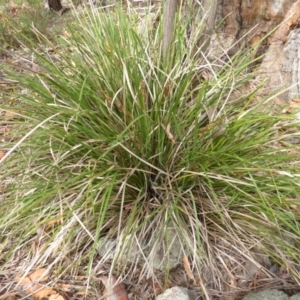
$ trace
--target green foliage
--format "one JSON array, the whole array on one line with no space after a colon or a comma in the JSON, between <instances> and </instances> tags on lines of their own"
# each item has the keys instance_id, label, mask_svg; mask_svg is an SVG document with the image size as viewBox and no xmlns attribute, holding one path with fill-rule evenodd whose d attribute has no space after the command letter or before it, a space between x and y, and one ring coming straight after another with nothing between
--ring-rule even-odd
<instances>
[{"instance_id":1,"label":"green foliage","mask_svg":"<svg viewBox=\"0 0 300 300\"><path fill-rule=\"evenodd\" d=\"M0 225L1 232L13 237L11 249L26 247L29 240L36 236L37 230L55 220L62 220L42 235L39 258L35 257L35 264L42 263L50 257L69 257L73 263L66 259L61 263L65 269L76 266L88 258L90 272L93 260L105 241L116 239L118 251L114 254L112 268L131 262L147 260L149 269L155 260L155 247L164 245L166 261L174 237L180 240L182 250L193 257L193 264L201 274L201 266L209 265L216 276L223 277L211 258L226 250L247 253L254 244L265 251L277 261L293 268L291 260L296 258L300 244L299 215L293 213L289 206L299 204L299 168L293 163L298 157L291 145L278 147L291 136L290 127L299 132L299 124L290 117L271 114L265 107L266 100L257 100L255 92L246 89L246 84L253 79L244 73L250 63L248 53L240 53L218 67L201 54L186 48L185 30L178 30L169 60L161 60L160 25L149 34L137 34L139 24L134 16L126 16L121 10L114 13L98 15L92 12L85 20L78 19L78 27L70 27L71 37L65 40L55 57L37 55L43 71L19 76L20 86L30 92L20 95L20 105L14 109L22 115L23 126L18 128L19 143L12 145L14 152L0 165L5 178L14 177L5 188ZM211 75L205 79L204 73Z\"/></svg>"}]
</instances>

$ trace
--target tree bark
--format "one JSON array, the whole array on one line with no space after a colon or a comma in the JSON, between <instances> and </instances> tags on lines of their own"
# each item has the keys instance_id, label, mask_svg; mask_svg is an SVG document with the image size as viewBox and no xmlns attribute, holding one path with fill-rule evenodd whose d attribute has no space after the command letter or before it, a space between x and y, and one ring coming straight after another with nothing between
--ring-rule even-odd
<instances>
[{"instance_id":1,"label":"tree bark","mask_svg":"<svg viewBox=\"0 0 300 300\"><path fill-rule=\"evenodd\" d=\"M63 13L65 11L69 9L70 8L65 8L64 10L61 2L61 0L46 0L48 1L48 5L49 9L54 11ZM106 4L106 0L101 0L100 2L102 6L105 6Z\"/></svg>"},{"instance_id":2,"label":"tree bark","mask_svg":"<svg viewBox=\"0 0 300 300\"><path fill-rule=\"evenodd\" d=\"M201 49L204 53L206 50L210 43L213 32L214 31L217 14L218 0L204 0L203 3L203 12L204 10L203 16L205 25L205 29L202 36L199 41L199 45L201 45Z\"/></svg>"},{"instance_id":3,"label":"tree bark","mask_svg":"<svg viewBox=\"0 0 300 300\"><path fill-rule=\"evenodd\" d=\"M167 51L171 44L173 40L174 30L174 24L176 13L177 8L179 0L166 0L165 2L164 15L163 31L162 50L163 58L165 59L167 55Z\"/></svg>"},{"instance_id":4,"label":"tree bark","mask_svg":"<svg viewBox=\"0 0 300 300\"><path fill-rule=\"evenodd\" d=\"M61 3L61 0L48 0L49 9L59 12L57 11L60 11L63 7Z\"/></svg>"}]
</instances>

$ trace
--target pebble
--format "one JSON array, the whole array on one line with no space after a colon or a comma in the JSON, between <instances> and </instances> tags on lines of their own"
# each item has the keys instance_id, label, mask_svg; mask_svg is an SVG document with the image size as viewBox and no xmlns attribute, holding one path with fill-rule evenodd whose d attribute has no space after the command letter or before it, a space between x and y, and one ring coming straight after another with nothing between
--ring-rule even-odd
<instances>
[{"instance_id":1,"label":"pebble","mask_svg":"<svg viewBox=\"0 0 300 300\"><path fill-rule=\"evenodd\" d=\"M178 287L174 287L169 289L168 289L162 294L156 297L155 300L190 300L192 299L189 294L188 290L185 288Z\"/></svg>"}]
</instances>

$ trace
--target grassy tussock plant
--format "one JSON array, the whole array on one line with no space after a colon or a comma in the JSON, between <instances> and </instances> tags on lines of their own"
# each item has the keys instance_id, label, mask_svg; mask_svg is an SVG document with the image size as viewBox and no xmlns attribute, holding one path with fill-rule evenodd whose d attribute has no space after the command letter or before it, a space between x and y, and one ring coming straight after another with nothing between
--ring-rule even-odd
<instances>
[{"instance_id":1,"label":"grassy tussock plant","mask_svg":"<svg viewBox=\"0 0 300 300\"><path fill-rule=\"evenodd\" d=\"M1 234L9 236L10 246L2 260L8 262L20 249L32 266L50 263L61 267L64 272L73 272L82 262L88 262L87 272L92 273L95 257L101 252L100 263L109 260L113 271L126 275L125 266L130 262L143 264L147 272L151 273L156 260L156 253L161 249L164 255L161 265L168 267L176 243L180 259L184 254L190 257L194 271L201 273L208 270L218 279L225 276L218 266L217 256L234 252L237 257L248 257L253 245L266 252L276 261L293 271L293 261L299 253L300 241L299 216L289 207L299 204L299 170L295 163L297 156L288 144L283 148L280 141L289 137L289 127L298 128L299 124L286 116L273 115L253 100L255 95L244 87L251 79L244 74L249 64L249 55L241 53L217 67L199 52L193 57L184 40L185 31L178 30L168 60L162 61L160 52L161 46L160 25L147 36L137 34L136 18L119 11L99 16L94 12L71 31L71 35L60 48L54 57L38 57L43 71L30 75L23 74L19 78L21 86L30 92L20 96L20 107L15 108L23 117L23 127L18 130L21 141L14 145L14 151L1 164L7 183L1 205L3 213L0 220ZM39 239L39 252L31 253L31 243ZM202 78L203 70L211 74L209 79ZM111 250L108 246L113 244L117 246Z\"/></svg>"}]
</instances>

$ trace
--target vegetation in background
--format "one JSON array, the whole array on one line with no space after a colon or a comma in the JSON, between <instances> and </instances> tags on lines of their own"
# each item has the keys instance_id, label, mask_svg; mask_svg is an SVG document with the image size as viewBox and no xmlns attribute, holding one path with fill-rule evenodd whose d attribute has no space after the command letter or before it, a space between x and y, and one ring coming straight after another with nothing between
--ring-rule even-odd
<instances>
[{"instance_id":1,"label":"vegetation in background","mask_svg":"<svg viewBox=\"0 0 300 300\"><path fill-rule=\"evenodd\" d=\"M43 19L40 14L35 21L31 18L36 16L36 11L41 11L41 7L38 9L29 6L25 7L19 7L15 4L6 9L6 10L1 17L1 30L0 28L1 35L1 39L2 49L9 47L17 47L20 43L19 39L20 33L30 38L35 37L32 31L32 24L39 25L38 22Z\"/></svg>"},{"instance_id":2,"label":"vegetation in background","mask_svg":"<svg viewBox=\"0 0 300 300\"><path fill-rule=\"evenodd\" d=\"M74 272L83 262L88 262L87 274L93 274L94 260L101 248L102 262L110 262L112 272L125 276L126 265L141 263L150 275L159 249L165 252L165 261L161 262L167 266L174 240L179 240L182 253L190 258L193 270L201 277L209 269L218 285L225 276L218 267L216 258L225 253L235 252L237 257L251 257L250 250L255 246L294 274L300 245L299 215L291 208L299 205L299 191L298 147L289 143L290 139L299 135L299 124L292 116L272 114L265 105L270 99L257 99L256 92L246 87L253 79L245 72L251 62L249 52L240 52L222 64L212 61L201 52L194 53L202 23L192 32L187 41L185 25L177 18L174 44L169 49L169 59L161 59L161 24L147 33L140 34L136 15L126 15L121 9L109 14L91 12L86 19L78 19L77 27L73 26L55 54L55 59L49 54L39 55L39 48L36 53L41 70L33 74L12 75L27 92L19 95L20 103L15 108L23 125L17 129L18 142L11 143L9 154L0 161L2 180L6 179L0 218L0 233L9 240L2 254L2 267L17 255L16 248L24 254L31 267L49 264L58 266L62 274ZM32 251L31 241L38 239L38 251ZM113 241L116 247L103 252L103 247ZM55 49L51 42L45 39L43 43Z\"/></svg>"},{"instance_id":3,"label":"vegetation in background","mask_svg":"<svg viewBox=\"0 0 300 300\"><path fill-rule=\"evenodd\" d=\"M40 34L47 36L47 38L51 40L62 33L62 29L64 26L64 19L58 17L56 13L47 11L45 10L41 1L30 0L26 2L22 1L11 2L4 6L3 7L0 12L0 53L7 49L16 49L25 44L27 46L32 43L38 43L40 40ZM35 34L39 31L39 35Z\"/></svg>"}]
</instances>

